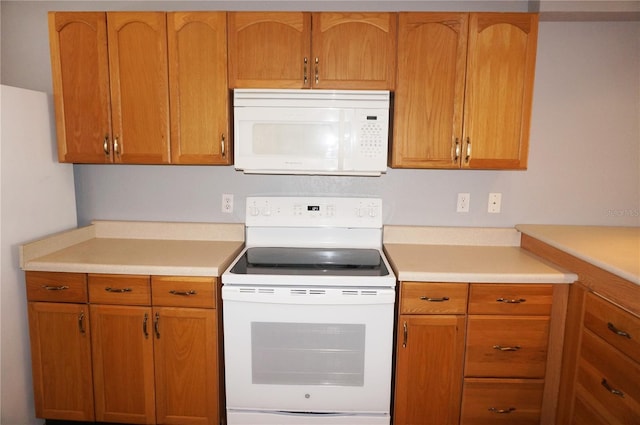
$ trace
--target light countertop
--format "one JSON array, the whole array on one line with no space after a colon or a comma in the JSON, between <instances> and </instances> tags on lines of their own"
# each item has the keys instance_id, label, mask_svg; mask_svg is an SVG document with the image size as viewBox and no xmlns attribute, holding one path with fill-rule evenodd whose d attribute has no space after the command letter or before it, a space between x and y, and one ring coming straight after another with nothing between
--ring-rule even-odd
<instances>
[{"instance_id":1,"label":"light countertop","mask_svg":"<svg viewBox=\"0 0 640 425\"><path fill-rule=\"evenodd\" d=\"M20 246L20 262L23 270L64 272L199 276L220 276L244 246L244 224L187 223L97 221L88 226L51 236Z\"/></svg>"},{"instance_id":2,"label":"light countertop","mask_svg":"<svg viewBox=\"0 0 640 425\"><path fill-rule=\"evenodd\" d=\"M520 248L520 233L512 228L462 228L399 226L385 226L383 240L385 251L399 281L452 282L508 283L548 283L565 284L574 282L577 278L575 274L562 270L556 266Z\"/></svg>"},{"instance_id":3,"label":"light countertop","mask_svg":"<svg viewBox=\"0 0 640 425\"><path fill-rule=\"evenodd\" d=\"M525 224L516 226L517 230L536 239L614 274L635 284L640 284L640 227L579 226L575 225L538 225Z\"/></svg>"}]
</instances>

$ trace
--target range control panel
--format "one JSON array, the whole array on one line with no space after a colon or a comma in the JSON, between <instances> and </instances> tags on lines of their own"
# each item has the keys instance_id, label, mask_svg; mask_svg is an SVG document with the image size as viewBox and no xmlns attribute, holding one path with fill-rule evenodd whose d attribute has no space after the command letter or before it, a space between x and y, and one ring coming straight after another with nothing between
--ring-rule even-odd
<instances>
[{"instance_id":1,"label":"range control panel","mask_svg":"<svg viewBox=\"0 0 640 425\"><path fill-rule=\"evenodd\" d=\"M246 201L246 226L251 227L341 227L364 228L382 228L382 200L378 198L360 198L320 197L248 197Z\"/></svg>"}]
</instances>

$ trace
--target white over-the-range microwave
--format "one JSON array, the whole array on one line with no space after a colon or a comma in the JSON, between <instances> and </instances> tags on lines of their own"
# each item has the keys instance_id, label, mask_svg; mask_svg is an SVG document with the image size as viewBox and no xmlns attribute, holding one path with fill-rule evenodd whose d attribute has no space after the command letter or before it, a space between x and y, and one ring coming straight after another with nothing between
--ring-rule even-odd
<instances>
[{"instance_id":1,"label":"white over-the-range microwave","mask_svg":"<svg viewBox=\"0 0 640 425\"><path fill-rule=\"evenodd\" d=\"M379 175L386 172L389 140L389 119L390 91L322 90L296 89L235 89L233 99L234 127L234 167L247 173L285 174L368 175Z\"/></svg>"}]
</instances>

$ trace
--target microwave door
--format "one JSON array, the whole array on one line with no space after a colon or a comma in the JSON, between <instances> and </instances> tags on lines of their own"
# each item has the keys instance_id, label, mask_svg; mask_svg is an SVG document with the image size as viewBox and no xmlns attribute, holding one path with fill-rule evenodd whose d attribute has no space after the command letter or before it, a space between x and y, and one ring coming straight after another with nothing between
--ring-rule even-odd
<instances>
[{"instance_id":1,"label":"microwave door","mask_svg":"<svg viewBox=\"0 0 640 425\"><path fill-rule=\"evenodd\" d=\"M342 138L346 137L341 124L343 110L328 108L263 108L243 107L235 109L235 168L247 171L287 170L292 171L334 171L340 169Z\"/></svg>"}]
</instances>

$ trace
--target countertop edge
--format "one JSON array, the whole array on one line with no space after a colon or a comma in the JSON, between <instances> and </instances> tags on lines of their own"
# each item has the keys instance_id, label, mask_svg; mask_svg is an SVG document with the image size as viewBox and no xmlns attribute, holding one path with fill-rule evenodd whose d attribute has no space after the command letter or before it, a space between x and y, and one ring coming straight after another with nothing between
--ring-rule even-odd
<instances>
[{"instance_id":1,"label":"countertop edge","mask_svg":"<svg viewBox=\"0 0 640 425\"><path fill-rule=\"evenodd\" d=\"M640 275L632 273L614 266L608 262L589 255L565 243L562 243L545 232L542 232L536 229L539 226L549 227L554 225L541 225L519 224L514 227L521 233L538 240L552 247L562 251L576 258L591 264L635 284L640 285Z\"/></svg>"}]
</instances>

